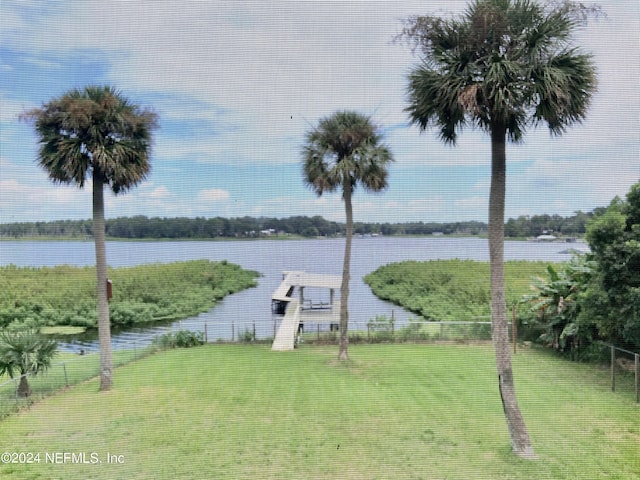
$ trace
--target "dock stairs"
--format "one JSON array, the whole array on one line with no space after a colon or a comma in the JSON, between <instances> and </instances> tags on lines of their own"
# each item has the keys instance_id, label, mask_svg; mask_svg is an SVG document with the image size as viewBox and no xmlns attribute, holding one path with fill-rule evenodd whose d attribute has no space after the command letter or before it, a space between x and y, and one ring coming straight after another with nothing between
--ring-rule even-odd
<instances>
[{"instance_id":1,"label":"dock stairs","mask_svg":"<svg viewBox=\"0 0 640 480\"><path fill-rule=\"evenodd\" d=\"M295 346L295 339L298 329L300 321L300 306L297 299L291 299L289 302L286 313L283 318L272 345L272 350L277 351L284 351L293 350Z\"/></svg>"}]
</instances>

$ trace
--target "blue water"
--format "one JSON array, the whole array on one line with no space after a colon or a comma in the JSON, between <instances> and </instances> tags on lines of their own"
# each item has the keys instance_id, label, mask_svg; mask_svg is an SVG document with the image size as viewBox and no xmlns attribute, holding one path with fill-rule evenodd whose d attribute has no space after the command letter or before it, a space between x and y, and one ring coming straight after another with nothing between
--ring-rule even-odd
<instances>
[{"instance_id":1,"label":"blue water","mask_svg":"<svg viewBox=\"0 0 640 480\"><path fill-rule=\"evenodd\" d=\"M258 338L273 337L275 319L271 312L271 295L281 281L283 271L292 270L341 275L345 239L319 239L317 240L283 241L278 240L215 242L107 242L107 258L110 266L117 267L198 259L225 260L262 273L257 287L227 297L207 313L166 326L114 332L112 336L113 349L123 348L131 342L148 343L151 338L167 328L186 328L197 331L206 331L209 340L237 338L238 334L255 328ZM488 261L488 244L486 239L434 237L406 238L390 237L354 238L352 257L349 311L350 315L350 329L365 329L368 321L378 315L394 316L399 326L407 322L413 315L374 296L362 278L382 265L403 260L426 260L455 258ZM54 242L0 242L0 265L34 266L53 266L63 264L82 266L95 265L94 242ZM569 255L562 253L569 245L556 243L516 242L505 242L505 260L541 260L557 262L569 260ZM97 350L96 340L90 338L77 341L64 347L71 350ZM573 248L585 248L580 244L573 244ZM114 296L118 287L114 284Z\"/></svg>"}]
</instances>

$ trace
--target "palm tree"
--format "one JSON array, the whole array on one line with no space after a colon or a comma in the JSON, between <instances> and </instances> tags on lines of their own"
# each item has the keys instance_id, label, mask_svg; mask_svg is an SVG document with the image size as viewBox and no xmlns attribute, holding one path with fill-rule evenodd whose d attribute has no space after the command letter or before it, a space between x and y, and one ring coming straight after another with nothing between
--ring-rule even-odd
<instances>
[{"instance_id":1,"label":"palm tree","mask_svg":"<svg viewBox=\"0 0 640 480\"><path fill-rule=\"evenodd\" d=\"M47 369L50 365L57 348L57 342L43 337L33 330L17 332L0 332L0 375L8 374L12 379L17 372L21 377L17 391L17 396L25 398L31 395L31 388L28 382L27 375L34 375Z\"/></svg>"},{"instance_id":2,"label":"palm tree","mask_svg":"<svg viewBox=\"0 0 640 480\"><path fill-rule=\"evenodd\" d=\"M440 139L447 144L455 144L459 130L468 125L479 128L489 134L491 139L491 180L489 204L489 244L491 279L492 327L500 392L513 450L522 457L534 457L527 430L516 399L508 340L503 263L505 194L506 182L506 141L520 142L528 126L546 123L553 135L561 135L569 125L583 120L596 85L595 70L590 56L579 52L571 43L572 34L593 10L567 0L541 3L531 0L474 0L459 18L442 18L431 16L418 16L407 19L403 30L397 39L406 41L420 55L422 62L409 73L408 110L411 121L423 130L434 125L439 128Z\"/></svg>"},{"instance_id":3,"label":"palm tree","mask_svg":"<svg viewBox=\"0 0 640 480\"><path fill-rule=\"evenodd\" d=\"M346 238L341 287L339 360L348 360L348 305L351 251L353 224L352 195L359 183L366 191L379 192L387 188L387 166L393 159L390 151L382 142L382 135L369 117L352 111L338 111L330 116L320 119L316 127L307 132L303 153L304 162L303 166L304 182L319 196L326 192L332 192L341 187L346 216Z\"/></svg>"},{"instance_id":4,"label":"palm tree","mask_svg":"<svg viewBox=\"0 0 640 480\"><path fill-rule=\"evenodd\" d=\"M75 184L82 189L88 177L93 177L93 230L95 243L97 279L98 323L100 351L100 390L109 390L112 385L112 363L109 312L107 293L107 267L105 243L104 200L103 188L107 185L115 195L125 192L145 179L150 171L149 159L151 138L151 130L157 126L156 115L129 102L120 92L109 86L88 86L82 91L75 89L49 102L42 107L25 113L23 118L34 122L40 145L38 162L54 183Z\"/></svg>"}]
</instances>

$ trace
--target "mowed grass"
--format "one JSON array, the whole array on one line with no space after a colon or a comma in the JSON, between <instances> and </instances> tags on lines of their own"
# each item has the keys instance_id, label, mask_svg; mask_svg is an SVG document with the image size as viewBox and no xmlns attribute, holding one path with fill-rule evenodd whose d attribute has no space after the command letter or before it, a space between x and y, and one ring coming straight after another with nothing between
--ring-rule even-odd
<instances>
[{"instance_id":1,"label":"mowed grass","mask_svg":"<svg viewBox=\"0 0 640 480\"><path fill-rule=\"evenodd\" d=\"M0 464L0 479L214 479L219 478L304 479L640 479L640 408L634 403L632 392L614 393L609 391L607 372L588 365L566 362L540 350L524 349L513 358L520 403L539 459L527 462L512 455L497 388L492 345L351 345L351 360L346 365L336 362L337 347L303 347L293 352L271 352L267 346L217 345L160 353L117 369L113 391L99 394L97 379L66 390L0 422L1 451L40 453L40 465ZM45 463L45 452L85 452L87 462L95 452L102 463L94 465ZM106 463L110 455L120 463Z\"/></svg>"},{"instance_id":2,"label":"mowed grass","mask_svg":"<svg viewBox=\"0 0 640 480\"><path fill-rule=\"evenodd\" d=\"M81 356L71 353L59 352L54 356L51 366L47 369L46 373L28 377L28 381L32 391L32 395L25 399L16 399L16 388L20 377L12 379L7 375L0 375L0 423L6 415L11 415L18 409L39 401L44 397L55 394L68 385L76 385L100 374L99 353L91 353ZM117 350L113 352L112 358L114 366L120 366L152 353L152 349L149 347L139 349Z\"/></svg>"}]
</instances>

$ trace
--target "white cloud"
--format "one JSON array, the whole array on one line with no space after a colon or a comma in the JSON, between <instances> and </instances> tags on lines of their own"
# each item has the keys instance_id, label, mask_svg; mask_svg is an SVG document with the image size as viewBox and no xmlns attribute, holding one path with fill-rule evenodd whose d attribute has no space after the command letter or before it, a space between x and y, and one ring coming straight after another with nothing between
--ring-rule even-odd
<instances>
[{"instance_id":1,"label":"white cloud","mask_svg":"<svg viewBox=\"0 0 640 480\"><path fill-rule=\"evenodd\" d=\"M433 130L420 135L417 128L406 125L405 100L406 73L417 61L404 46L391 44L391 37L400 30L400 19L412 14L460 11L468 1L336 2L243 1L185 2L180 0L159 2L105 2L101 0L70 0L66 8L40 2L4 2L0 19L1 43L24 62L45 66L54 75L73 72L82 61L99 59L104 67L98 81L111 82L132 96L147 99L160 116L161 129L156 132L153 152L155 172L168 179L168 169L176 169L185 184L144 184L126 195L108 200L108 214L187 215L320 215L342 221L345 213L340 196L283 198L277 188L272 195L252 195L262 179L254 179L232 193L220 188L189 191L190 167L215 165L298 163L305 131L320 118L339 108L354 108L370 115L387 130L386 140L397 161L392 169L423 165L439 169L449 166L477 167L490 165L490 139L480 131L464 130L455 148L442 145ZM509 166L507 212L585 209L607 204L613 195L624 195L630 184L640 178L640 131L638 127L640 62L637 55L640 8L636 0L603 0L609 19L589 24L577 41L585 50L595 52L600 86L585 124L570 128L561 138L551 139L545 126L528 132L523 145L508 145ZM33 137L26 138L27 125L16 125L17 114L47 99L25 94L18 83L0 91L3 155L0 177L8 190L24 188L20 194L44 214L64 218L64 210L35 205L45 194L52 198L50 205L67 203L67 191L53 186L33 164L36 148ZM354 199L355 215L370 221L425 220L468 217L486 218L488 180L478 182L472 191L451 193L457 180L452 174L450 187L423 179L424 190L433 194L419 199L397 196L407 185L393 185L387 196L362 196ZM6 195L0 191L3 218L6 212L26 212L26 207L6 202ZM14 76L19 69L4 58L2 68Z\"/></svg>"},{"instance_id":2,"label":"white cloud","mask_svg":"<svg viewBox=\"0 0 640 480\"><path fill-rule=\"evenodd\" d=\"M73 186L57 185L47 185L37 188L33 186L21 183L14 179L0 180L0 222L13 222L26 221L23 219L43 219L47 218L70 219L78 219L91 218L91 189L81 190Z\"/></svg>"},{"instance_id":3,"label":"white cloud","mask_svg":"<svg viewBox=\"0 0 640 480\"><path fill-rule=\"evenodd\" d=\"M152 191L148 193L145 194L141 194L141 196L145 196L149 198L156 199L164 199L169 198L172 196L169 190L166 186L159 186Z\"/></svg>"},{"instance_id":4,"label":"white cloud","mask_svg":"<svg viewBox=\"0 0 640 480\"><path fill-rule=\"evenodd\" d=\"M19 115L35 107L35 104L29 104L23 101L20 101L9 98L6 93L0 92L0 122L8 124L13 124L17 123ZM1 128L5 128L9 125L6 125Z\"/></svg>"},{"instance_id":5,"label":"white cloud","mask_svg":"<svg viewBox=\"0 0 640 480\"><path fill-rule=\"evenodd\" d=\"M208 189L206 190L202 190L199 192L197 197L198 201L209 202L216 202L228 200L231 194L227 191L222 189Z\"/></svg>"},{"instance_id":6,"label":"white cloud","mask_svg":"<svg viewBox=\"0 0 640 480\"><path fill-rule=\"evenodd\" d=\"M486 208L488 204L488 198L485 196L472 196L474 197L469 197L457 199L455 202L456 207L465 209L482 207Z\"/></svg>"}]
</instances>

